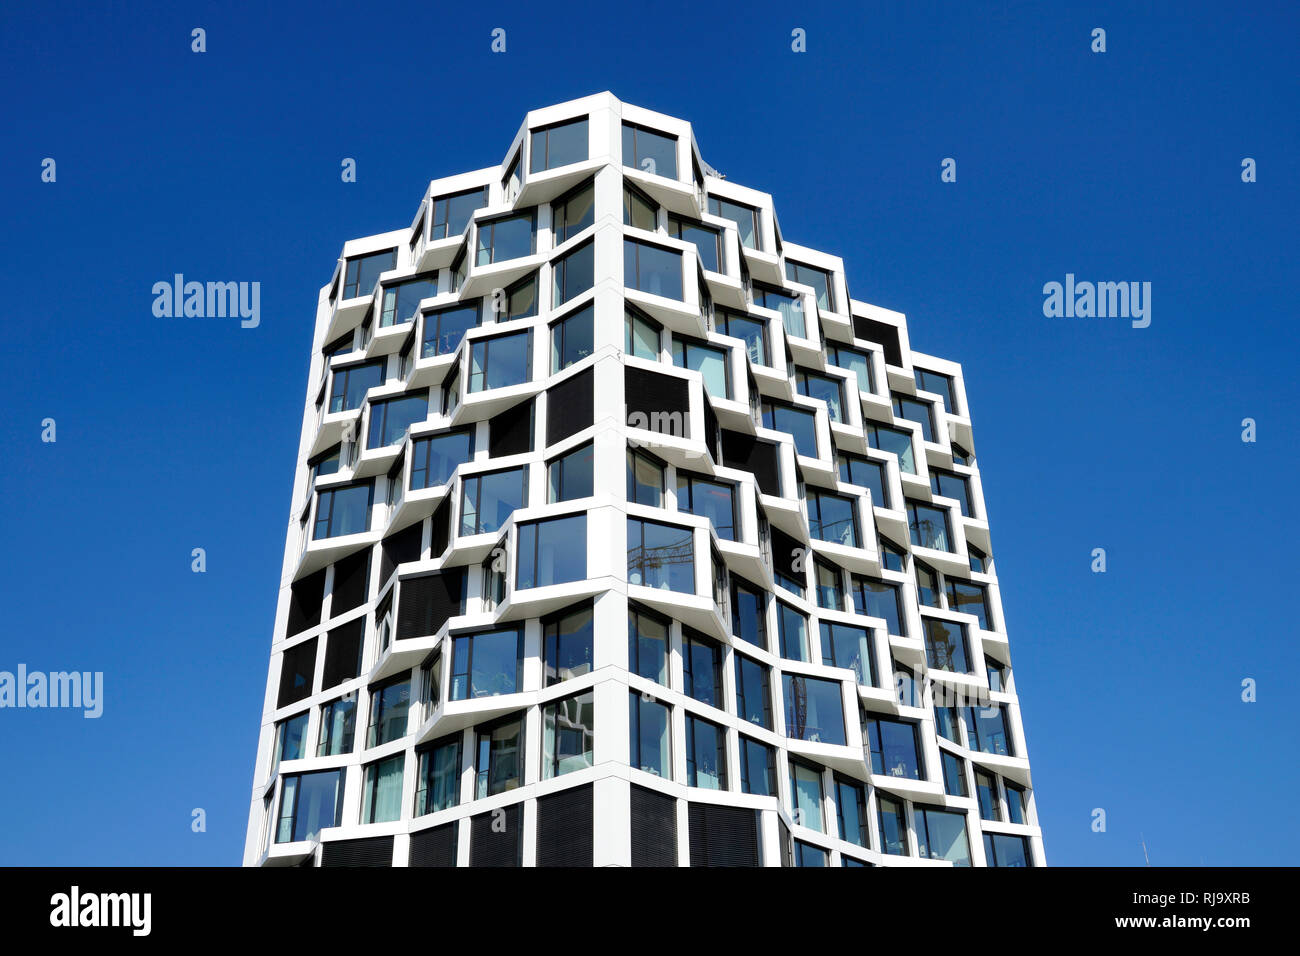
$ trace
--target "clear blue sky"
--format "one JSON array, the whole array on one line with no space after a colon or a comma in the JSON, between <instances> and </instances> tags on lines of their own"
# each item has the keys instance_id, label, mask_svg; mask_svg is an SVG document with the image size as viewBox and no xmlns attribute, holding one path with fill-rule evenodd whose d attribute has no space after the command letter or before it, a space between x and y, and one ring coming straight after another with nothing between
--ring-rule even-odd
<instances>
[{"instance_id":1,"label":"clear blue sky","mask_svg":"<svg viewBox=\"0 0 1300 956\"><path fill-rule=\"evenodd\" d=\"M499 162L526 110L609 88L623 99L693 121L705 158L733 180L774 194L786 239L843 255L854 297L907 313L913 347L963 362L1049 863L1140 865L1143 833L1154 864L1292 864L1298 842L1295 718L1296 615L1284 601L1296 576L1296 420L1297 26L1294 4L847 4L843 6L690 3L639 4L297 4L64 4L0 13L0 198L5 236L0 435L7 454L0 562L6 608L0 669L105 671L106 713L0 711L0 864L237 864L241 853L316 300L345 239L408 225L428 179ZM244 331L231 319L154 319L150 286L179 272L196 279L261 281L262 327ZM1065 277L1152 282L1152 326L1137 331L1121 320L1043 318L1041 286ZM340 182L342 157L358 159L358 183ZM958 160L957 184L939 182L942 158ZM489 32L506 28L508 53L489 52ZM1090 53L1091 28L1107 29L1107 53ZM1241 183L1241 158L1257 159L1258 183ZM190 573L193 547L207 549L208 573ZM1258 679L1258 703L1240 702L1242 679ZM208 53L189 52L194 26L206 28ZM1108 573L1089 572L1094 547L1107 549ZM1258 443L1241 442L1242 418L1258 420ZM39 441L43 418L57 419L57 444ZM57 183L40 182L42 158L57 159ZM792 28L806 29L808 53L790 52ZM190 832L193 807L207 810L207 833ZM1089 829L1095 807L1108 811L1107 833Z\"/></svg>"}]
</instances>

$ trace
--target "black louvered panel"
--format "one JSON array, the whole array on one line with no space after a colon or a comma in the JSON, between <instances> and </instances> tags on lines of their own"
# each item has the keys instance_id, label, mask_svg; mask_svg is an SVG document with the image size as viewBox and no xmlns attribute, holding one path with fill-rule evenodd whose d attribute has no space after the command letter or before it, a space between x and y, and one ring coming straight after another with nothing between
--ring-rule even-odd
<instances>
[{"instance_id":1,"label":"black louvered panel","mask_svg":"<svg viewBox=\"0 0 1300 956\"><path fill-rule=\"evenodd\" d=\"M411 834L409 863L409 867L455 867L457 863L458 842L460 822L454 822Z\"/></svg>"},{"instance_id":2,"label":"black louvered panel","mask_svg":"<svg viewBox=\"0 0 1300 956\"><path fill-rule=\"evenodd\" d=\"M361 617L328 632L326 644L325 659L322 681L322 690L359 676L365 625L365 618Z\"/></svg>"},{"instance_id":3,"label":"black louvered panel","mask_svg":"<svg viewBox=\"0 0 1300 956\"><path fill-rule=\"evenodd\" d=\"M723 430L721 434L722 451L725 466L750 472L754 475L760 492L780 497L780 484L777 446L742 433Z\"/></svg>"},{"instance_id":4,"label":"black louvered panel","mask_svg":"<svg viewBox=\"0 0 1300 956\"><path fill-rule=\"evenodd\" d=\"M625 401L630 424L681 437L689 437L689 391L686 379L628 366L625 370Z\"/></svg>"},{"instance_id":5,"label":"black louvered panel","mask_svg":"<svg viewBox=\"0 0 1300 956\"><path fill-rule=\"evenodd\" d=\"M471 817L470 867L517 867L522 865L522 804L516 804Z\"/></svg>"},{"instance_id":6,"label":"black louvered panel","mask_svg":"<svg viewBox=\"0 0 1300 956\"><path fill-rule=\"evenodd\" d=\"M688 807L689 821L690 865L694 867L755 867L759 865L758 842L758 811L751 809L693 803Z\"/></svg>"},{"instance_id":7,"label":"black louvered panel","mask_svg":"<svg viewBox=\"0 0 1300 956\"><path fill-rule=\"evenodd\" d=\"M311 695L316 656L317 638L312 638L284 651L282 657L278 701L277 707L286 706Z\"/></svg>"},{"instance_id":8,"label":"black louvered panel","mask_svg":"<svg viewBox=\"0 0 1300 956\"><path fill-rule=\"evenodd\" d=\"M388 580L398 564L419 560L422 553L423 521L419 521L405 529L385 538L381 543L381 555L380 588Z\"/></svg>"},{"instance_id":9,"label":"black louvered panel","mask_svg":"<svg viewBox=\"0 0 1300 956\"><path fill-rule=\"evenodd\" d=\"M405 639L434 635L450 616L462 613L464 594L464 569L457 568L419 577L401 580L396 639Z\"/></svg>"},{"instance_id":10,"label":"black louvered panel","mask_svg":"<svg viewBox=\"0 0 1300 956\"><path fill-rule=\"evenodd\" d=\"M366 548L335 563L331 607L332 618L360 606L367 600L372 549Z\"/></svg>"},{"instance_id":11,"label":"black louvered panel","mask_svg":"<svg viewBox=\"0 0 1300 956\"><path fill-rule=\"evenodd\" d=\"M512 407L492 418L489 423L489 456L493 458L525 453L533 450L533 402L531 399Z\"/></svg>"},{"instance_id":12,"label":"black louvered panel","mask_svg":"<svg viewBox=\"0 0 1300 956\"><path fill-rule=\"evenodd\" d=\"M594 370L589 368L551 388L547 391L546 443L551 446L594 424Z\"/></svg>"},{"instance_id":13,"label":"black louvered panel","mask_svg":"<svg viewBox=\"0 0 1300 956\"><path fill-rule=\"evenodd\" d=\"M451 495L447 494L434 512L431 521L431 558L439 558L446 550L449 543L451 500Z\"/></svg>"},{"instance_id":14,"label":"black louvered panel","mask_svg":"<svg viewBox=\"0 0 1300 956\"><path fill-rule=\"evenodd\" d=\"M326 571L323 569L294 583L291 588L291 596L286 637L290 637L320 623L324 593L325 577Z\"/></svg>"},{"instance_id":15,"label":"black louvered panel","mask_svg":"<svg viewBox=\"0 0 1300 956\"><path fill-rule=\"evenodd\" d=\"M883 348L887 364L897 366L902 366L901 349L898 328L885 323L854 315L853 320L854 336L879 345Z\"/></svg>"},{"instance_id":16,"label":"black louvered panel","mask_svg":"<svg viewBox=\"0 0 1300 956\"><path fill-rule=\"evenodd\" d=\"M322 845L321 867L392 867L394 840L392 836L379 837L327 842Z\"/></svg>"},{"instance_id":17,"label":"black louvered panel","mask_svg":"<svg viewBox=\"0 0 1300 956\"><path fill-rule=\"evenodd\" d=\"M593 811L593 787L589 785L561 791L538 799L537 810L536 867L591 867L594 860L593 837L594 818Z\"/></svg>"},{"instance_id":18,"label":"black louvered panel","mask_svg":"<svg viewBox=\"0 0 1300 956\"><path fill-rule=\"evenodd\" d=\"M675 798L643 787L632 786L630 811L631 825L631 865L635 867L675 867L677 863L677 814Z\"/></svg>"}]
</instances>

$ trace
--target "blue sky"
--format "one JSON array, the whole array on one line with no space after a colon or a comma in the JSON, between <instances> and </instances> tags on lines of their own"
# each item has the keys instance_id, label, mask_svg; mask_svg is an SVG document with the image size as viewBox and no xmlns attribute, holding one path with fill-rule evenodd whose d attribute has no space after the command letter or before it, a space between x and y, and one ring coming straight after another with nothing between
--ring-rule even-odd
<instances>
[{"instance_id":1,"label":"blue sky","mask_svg":"<svg viewBox=\"0 0 1300 956\"><path fill-rule=\"evenodd\" d=\"M609 88L624 100L691 120L706 159L733 180L774 194L785 238L844 256L853 297L906 313L913 346L963 363L1049 863L1140 866L1140 833L1156 865L1291 864L1298 843L1294 718L1297 629L1292 609L1274 600L1295 572L1297 104L1294 5L1034 4L744 5L682 3L526 5L358 4L70 4L0 12L0 91L6 104L0 182L6 241L1 436L9 458L0 513L6 606L0 670L103 670L107 700L99 721L60 711L0 711L0 864L237 864L241 853L316 300L345 239L408 225L428 179L498 163L526 110ZM1070 271L1081 279L1152 282L1152 325L1139 331L1120 319L1045 319L1041 287ZM179 271L195 279L261 281L262 323L153 317L151 286ZM340 182L341 158L357 158L358 182ZM489 52L490 30L507 29L507 53ZM1107 29L1107 53L1089 52L1092 28ZM957 183L940 183L942 158L957 159ZM207 549L207 574L190 572L193 547ZM207 53L189 51L194 26L207 29ZM1258 161L1258 183L1241 182L1242 158ZM42 158L57 160L57 183L40 182ZM1242 679L1258 680L1258 702L1241 702ZM1095 547L1107 549L1106 574L1088 568ZM807 53L790 51L793 28L807 30ZM1258 421L1258 442L1241 442L1244 417ZM45 417L57 420L57 443L40 442ZM194 807L207 811L207 832L190 832ZM1096 807L1107 810L1106 833L1089 828Z\"/></svg>"}]
</instances>

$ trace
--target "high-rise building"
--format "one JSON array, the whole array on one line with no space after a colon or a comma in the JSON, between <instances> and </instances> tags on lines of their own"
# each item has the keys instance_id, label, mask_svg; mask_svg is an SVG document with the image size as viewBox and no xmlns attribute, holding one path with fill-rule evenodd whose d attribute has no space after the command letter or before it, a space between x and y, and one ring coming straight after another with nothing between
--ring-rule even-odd
<instances>
[{"instance_id":1,"label":"high-rise building","mask_svg":"<svg viewBox=\"0 0 1300 956\"><path fill-rule=\"evenodd\" d=\"M1041 865L1045 864L961 367L911 349L904 316L851 298L843 259L784 239L771 196L724 179L703 161L688 122L623 103L607 92L528 113L500 165L431 182L408 227L348 242L320 295L245 852L246 865Z\"/></svg>"}]
</instances>

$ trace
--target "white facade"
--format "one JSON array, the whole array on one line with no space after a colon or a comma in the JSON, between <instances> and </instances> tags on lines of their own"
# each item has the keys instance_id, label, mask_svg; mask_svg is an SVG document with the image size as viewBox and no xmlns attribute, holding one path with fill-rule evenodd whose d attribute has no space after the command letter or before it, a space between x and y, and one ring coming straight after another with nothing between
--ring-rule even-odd
<instances>
[{"instance_id":1,"label":"white facade","mask_svg":"<svg viewBox=\"0 0 1300 956\"><path fill-rule=\"evenodd\" d=\"M321 290L244 858L245 865L598 865L669 864L935 865L1045 863L960 365L910 350L903 315L850 299L842 259L782 240L771 196L722 180L701 160L689 123L622 103L607 92L529 113L500 165L431 182L410 227L345 243L333 279ZM629 449L647 479L629 493ZM556 637L555 679L547 681L548 626ZM959 693L953 725L938 704ZM431 283L397 292L394 285L419 275ZM668 635L662 668L657 655L659 626ZM639 614L634 655L629 610Z\"/></svg>"}]
</instances>

